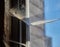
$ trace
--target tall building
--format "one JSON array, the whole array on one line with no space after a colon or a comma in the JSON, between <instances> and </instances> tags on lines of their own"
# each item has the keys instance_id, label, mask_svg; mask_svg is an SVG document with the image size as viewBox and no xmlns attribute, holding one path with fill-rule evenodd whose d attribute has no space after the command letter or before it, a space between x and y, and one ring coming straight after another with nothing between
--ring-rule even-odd
<instances>
[{"instance_id":1,"label":"tall building","mask_svg":"<svg viewBox=\"0 0 60 47\"><path fill-rule=\"evenodd\" d=\"M35 24L35 23L39 21L44 20L44 1L42 0L5 0L5 9L4 22L4 31L5 33L3 37L4 37L4 43L6 47L46 47L46 43L45 45L46 41L44 40L46 40L45 29L45 25L43 24L37 24L39 25Z\"/></svg>"},{"instance_id":2,"label":"tall building","mask_svg":"<svg viewBox=\"0 0 60 47\"><path fill-rule=\"evenodd\" d=\"M48 37L46 39L46 47L52 47L52 38Z\"/></svg>"}]
</instances>

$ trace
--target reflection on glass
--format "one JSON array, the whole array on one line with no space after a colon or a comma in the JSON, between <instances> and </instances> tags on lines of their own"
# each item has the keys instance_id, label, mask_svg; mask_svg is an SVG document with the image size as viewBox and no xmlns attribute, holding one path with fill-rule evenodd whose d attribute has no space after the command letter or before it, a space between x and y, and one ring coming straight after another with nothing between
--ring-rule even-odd
<instances>
[{"instance_id":1,"label":"reflection on glass","mask_svg":"<svg viewBox=\"0 0 60 47\"><path fill-rule=\"evenodd\" d=\"M13 8L17 9L21 12L20 13L25 15L25 10L26 12L25 6L26 8L26 3L25 2L27 1L23 0L11 0L10 3L10 7Z\"/></svg>"}]
</instances>

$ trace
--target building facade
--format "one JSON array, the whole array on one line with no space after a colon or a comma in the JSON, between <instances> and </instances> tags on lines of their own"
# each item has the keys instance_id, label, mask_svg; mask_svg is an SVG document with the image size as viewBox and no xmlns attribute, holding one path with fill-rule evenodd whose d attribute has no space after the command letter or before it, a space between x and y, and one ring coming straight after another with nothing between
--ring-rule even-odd
<instances>
[{"instance_id":1,"label":"building facade","mask_svg":"<svg viewBox=\"0 0 60 47\"><path fill-rule=\"evenodd\" d=\"M46 47L52 47L52 38L51 37L47 37L46 40Z\"/></svg>"},{"instance_id":2,"label":"building facade","mask_svg":"<svg viewBox=\"0 0 60 47\"><path fill-rule=\"evenodd\" d=\"M45 28L45 25L43 24L39 24L37 25L31 24L38 21L44 20L44 1L42 0L5 0L5 9L4 22L4 28L5 34L3 35L4 39L4 43L6 47L46 47L45 43L46 45L46 42Z\"/></svg>"},{"instance_id":3,"label":"building facade","mask_svg":"<svg viewBox=\"0 0 60 47\"><path fill-rule=\"evenodd\" d=\"M31 47L45 47L45 38L44 40L45 36L45 33L44 24L40 24L38 25L34 25L30 26L30 41L31 45L30 43ZM44 1L42 0L37 0L39 1L35 0L30 0L29 5L30 10L29 8L30 12L30 16L29 14L30 18L30 23L33 23L39 21L44 20Z\"/></svg>"}]
</instances>

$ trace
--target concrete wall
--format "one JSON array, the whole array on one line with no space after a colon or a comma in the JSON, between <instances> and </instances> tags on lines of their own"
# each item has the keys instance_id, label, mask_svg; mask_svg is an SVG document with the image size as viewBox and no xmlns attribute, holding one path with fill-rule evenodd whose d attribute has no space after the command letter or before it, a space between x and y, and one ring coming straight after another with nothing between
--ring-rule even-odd
<instances>
[{"instance_id":1,"label":"concrete wall","mask_svg":"<svg viewBox=\"0 0 60 47\"><path fill-rule=\"evenodd\" d=\"M7 42L5 43L9 44L9 40L8 42L9 38L11 29L11 16L9 14L10 4L10 0L4 0L5 5L4 3L5 7L5 11L4 16L4 34L5 32L4 37L4 42ZM10 46L5 45L8 47Z\"/></svg>"},{"instance_id":2,"label":"concrete wall","mask_svg":"<svg viewBox=\"0 0 60 47\"><path fill-rule=\"evenodd\" d=\"M44 41L45 32L44 25L42 24L40 25L34 26L30 26L30 43L31 47L45 47L45 39ZM29 5L30 3L29 7L30 9L29 8L30 12L30 23L39 21L44 20L44 11L43 0L30 0L30 1Z\"/></svg>"}]
</instances>

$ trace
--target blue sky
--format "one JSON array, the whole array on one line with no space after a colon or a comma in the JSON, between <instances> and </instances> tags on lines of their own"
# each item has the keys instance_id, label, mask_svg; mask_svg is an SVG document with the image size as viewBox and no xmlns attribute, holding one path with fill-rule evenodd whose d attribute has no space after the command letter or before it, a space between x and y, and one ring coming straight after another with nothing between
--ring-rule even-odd
<instances>
[{"instance_id":1,"label":"blue sky","mask_svg":"<svg viewBox=\"0 0 60 47\"><path fill-rule=\"evenodd\" d=\"M45 19L48 20L58 18L60 17L60 0L44 0L45 6ZM44 31L46 31L46 35L52 37L52 47L60 47L60 21L58 21L51 23L47 23L45 26L46 30Z\"/></svg>"}]
</instances>

